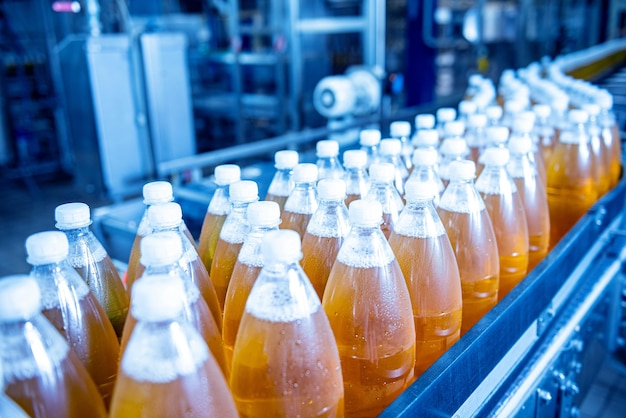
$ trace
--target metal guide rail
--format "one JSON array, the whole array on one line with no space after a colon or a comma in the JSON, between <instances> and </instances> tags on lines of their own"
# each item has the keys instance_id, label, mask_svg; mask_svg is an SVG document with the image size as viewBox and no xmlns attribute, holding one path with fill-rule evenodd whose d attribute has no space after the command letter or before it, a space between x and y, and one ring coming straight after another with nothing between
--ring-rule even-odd
<instances>
[{"instance_id":1,"label":"metal guide rail","mask_svg":"<svg viewBox=\"0 0 626 418\"><path fill-rule=\"evenodd\" d=\"M559 357L572 351L582 353L586 342L580 338L582 324L587 331L589 319L601 314L600 327L604 336L611 331L603 329L617 320L611 316L622 312L617 309L606 309L605 305L619 297L620 292L614 289L620 278L623 262L626 257L626 219L623 215L626 192L626 182L623 178L618 186L598 201L533 271L480 321L383 412L382 417L414 416L427 417L456 416L540 416L538 407L550 405L555 411L547 416L569 416L575 413L574 400L580 401L579 390L575 378L582 368L581 359L570 359L559 366ZM599 333L595 329L583 336L590 339Z\"/></svg>"}]
</instances>

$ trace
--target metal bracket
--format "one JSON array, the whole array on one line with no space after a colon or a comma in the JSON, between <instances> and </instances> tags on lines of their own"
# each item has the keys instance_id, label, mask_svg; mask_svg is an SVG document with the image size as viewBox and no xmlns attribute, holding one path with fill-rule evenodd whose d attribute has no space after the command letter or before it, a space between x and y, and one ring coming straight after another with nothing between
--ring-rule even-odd
<instances>
[{"instance_id":1,"label":"metal bracket","mask_svg":"<svg viewBox=\"0 0 626 418\"><path fill-rule=\"evenodd\" d=\"M537 336L541 336L544 333L552 319L554 318L555 313L553 308L551 304L538 316L537 322Z\"/></svg>"}]
</instances>

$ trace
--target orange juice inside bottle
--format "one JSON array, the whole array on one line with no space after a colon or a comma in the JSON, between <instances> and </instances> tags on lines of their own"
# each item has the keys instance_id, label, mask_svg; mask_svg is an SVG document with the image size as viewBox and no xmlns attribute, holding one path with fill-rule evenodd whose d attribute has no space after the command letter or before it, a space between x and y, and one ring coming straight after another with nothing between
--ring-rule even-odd
<instances>
[{"instance_id":1,"label":"orange juice inside bottle","mask_svg":"<svg viewBox=\"0 0 626 418\"><path fill-rule=\"evenodd\" d=\"M225 241L220 238L217 245L210 276L216 291L222 312L224 308L224 303L227 291L239 252L243 244L243 241L235 243Z\"/></svg>"},{"instance_id":2,"label":"orange juice inside bottle","mask_svg":"<svg viewBox=\"0 0 626 418\"><path fill-rule=\"evenodd\" d=\"M306 232L306 228L312 216L312 213L298 213L292 212L288 210L284 210L281 217L282 221L279 229L288 229L293 230L299 233L302 238Z\"/></svg>"},{"instance_id":3,"label":"orange juice inside bottle","mask_svg":"<svg viewBox=\"0 0 626 418\"><path fill-rule=\"evenodd\" d=\"M214 214L207 211L207 212L203 221L199 242L198 249L199 254L207 271L210 271L212 261L214 257L219 235L228 214Z\"/></svg>"},{"instance_id":4,"label":"orange juice inside bottle","mask_svg":"<svg viewBox=\"0 0 626 418\"><path fill-rule=\"evenodd\" d=\"M276 171L269 186L265 199L267 201L272 201L278 203L281 214L284 209L285 204L294 186L292 179L292 171L299 161L299 156L298 152L290 150L281 150L274 153L274 158Z\"/></svg>"},{"instance_id":5,"label":"orange juice inside bottle","mask_svg":"<svg viewBox=\"0 0 626 418\"><path fill-rule=\"evenodd\" d=\"M598 121L601 128L601 136L605 144L605 147L608 151L610 158L610 175L611 183L610 187L613 188L619 181L621 175L622 153L621 138L618 125L617 125L614 114L612 110L613 106L613 97L608 91L601 91L595 98L596 102L600 105L601 111L598 117Z\"/></svg>"},{"instance_id":6,"label":"orange juice inside bottle","mask_svg":"<svg viewBox=\"0 0 626 418\"><path fill-rule=\"evenodd\" d=\"M307 257L301 260L302 267L321 300L325 289L328 278L343 239L338 237L327 237L310 234L306 234L302 243L302 248L303 254L307 254Z\"/></svg>"},{"instance_id":7,"label":"orange juice inside bottle","mask_svg":"<svg viewBox=\"0 0 626 418\"><path fill-rule=\"evenodd\" d=\"M395 169L393 165L389 163L375 163L370 168L371 187L365 199L369 201L376 201L380 203L382 207L382 220L381 229L387 239L393 230L393 226L404 206L403 200L394 185Z\"/></svg>"},{"instance_id":8,"label":"orange juice inside bottle","mask_svg":"<svg viewBox=\"0 0 626 418\"><path fill-rule=\"evenodd\" d=\"M434 196L438 193L435 185L431 185L429 190L422 192L423 185L408 185L406 194L408 203L397 224L396 229L389 239L389 243L395 254L406 281L412 303L416 334L416 353L415 374L417 378L460 338L462 315L462 298L460 278L455 256L449 240L433 205Z\"/></svg>"},{"instance_id":9,"label":"orange juice inside bottle","mask_svg":"<svg viewBox=\"0 0 626 418\"><path fill-rule=\"evenodd\" d=\"M414 379L416 341L415 328L410 297L402 272L388 243L378 226L382 215L381 205L372 200L360 200L352 203L349 209L352 228L340 250L328 281L322 303L337 342L344 382L346 416L374 416L380 414Z\"/></svg>"},{"instance_id":10,"label":"orange juice inside bottle","mask_svg":"<svg viewBox=\"0 0 626 418\"><path fill-rule=\"evenodd\" d=\"M295 185L289 197L286 202L281 216L282 222L279 229L287 229L294 230L299 233L301 238L304 236L309 220L318 207L318 202L316 194L316 182L318 178L318 168L315 164L305 163L297 164L293 171L293 180Z\"/></svg>"}]
</instances>

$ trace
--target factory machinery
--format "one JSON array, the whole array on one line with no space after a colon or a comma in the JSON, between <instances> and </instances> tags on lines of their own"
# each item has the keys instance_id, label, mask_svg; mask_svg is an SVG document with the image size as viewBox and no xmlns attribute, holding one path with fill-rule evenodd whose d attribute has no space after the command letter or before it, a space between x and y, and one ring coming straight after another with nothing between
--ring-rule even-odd
<instances>
[{"instance_id":1,"label":"factory machinery","mask_svg":"<svg viewBox=\"0 0 626 418\"><path fill-rule=\"evenodd\" d=\"M626 258L626 180L622 179L615 188L596 203L547 256L518 286L386 409L382 417L408 416L438 417L445 416L542 416L577 417L580 406L600 367L608 359L622 365L617 359L625 349L626 327L625 323L626 291L623 262ZM242 177L259 182L260 195L264 196L274 171L269 155L278 149L297 148L303 161L314 161L314 142L340 132L324 127L163 163L159 167L160 175L174 182L176 199L181 203L189 229L198 231L214 187L211 178L201 176L204 168L231 161L249 161L249 165L242 165ZM626 60L626 41L613 41L561 58L554 62L564 73L590 80L610 90L614 96L614 109L621 128L626 118L626 70L620 70ZM138 221L144 208L140 199L94 210L95 230L115 258L126 261ZM348 130L372 122L358 117L341 129ZM432 112L436 109L422 108L419 112Z\"/></svg>"}]
</instances>

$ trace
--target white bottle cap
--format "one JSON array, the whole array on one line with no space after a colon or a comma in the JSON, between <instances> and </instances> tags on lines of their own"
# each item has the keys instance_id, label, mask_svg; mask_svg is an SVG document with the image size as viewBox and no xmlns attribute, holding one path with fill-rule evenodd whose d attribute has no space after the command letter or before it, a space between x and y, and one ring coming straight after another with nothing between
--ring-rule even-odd
<instances>
[{"instance_id":1,"label":"white bottle cap","mask_svg":"<svg viewBox=\"0 0 626 418\"><path fill-rule=\"evenodd\" d=\"M608 110L612 109L614 100L612 94L609 92L605 90L600 90L595 96L595 100L598 105L604 110Z\"/></svg>"},{"instance_id":2,"label":"white bottle cap","mask_svg":"<svg viewBox=\"0 0 626 418\"><path fill-rule=\"evenodd\" d=\"M419 147L436 147L439 141L439 135L437 129L425 129L418 131L417 135L412 142L414 146Z\"/></svg>"},{"instance_id":3,"label":"white bottle cap","mask_svg":"<svg viewBox=\"0 0 626 418\"><path fill-rule=\"evenodd\" d=\"M462 121L449 121L451 122L447 122L444 126L444 134L446 137L459 136L463 136L465 131L465 123Z\"/></svg>"},{"instance_id":4,"label":"white bottle cap","mask_svg":"<svg viewBox=\"0 0 626 418\"><path fill-rule=\"evenodd\" d=\"M156 181L147 183L143 187L143 200L144 204L149 205L169 202L174 200L172 186L169 182L165 181Z\"/></svg>"},{"instance_id":5,"label":"white bottle cap","mask_svg":"<svg viewBox=\"0 0 626 418\"><path fill-rule=\"evenodd\" d=\"M175 263L182 257L183 250L181 237L176 233L172 231L166 231L162 232L158 232L147 235L140 240L140 250L141 256L140 261L143 266L163 266Z\"/></svg>"},{"instance_id":6,"label":"white bottle cap","mask_svg":"<svg viewBox=\"0 0 626 418\"><path fill-rule=\"evenodd\" d=\"M67 237L62 231L46 231L33 234L28 237L26 241L27 260L30 265L41 265L53 263L57 263L67 258L69 251L69 245Z\"/></svg>"},{"instance_id":7,"label":"white bottle cap","mask_svg":"<svg viewBox=\"0 0 626 418\"><path fill-rule=\"evenodd\" d=\"M450 181L459 180L470 180L474 179L475 175L476 168L474 162L470 160L455 160L450 163L448 170Z\"/></svg>"},{"instance_id":8,"label":"white bottle cap","mask_svg":"<svg viewBox=\"0 0 626 418\"><path fill-rule=\"evenodd\" d=\"M468 122L468 126L472 127L477 128L485 127L487 124L487 116L484 114L480 114L477 113L469 115Z\"/></svg>"},{"instance_id":9,"label":"white bottle cap","mask_svg":"<svg viewBox=\"0 0 626 418\"><path fill-rule=\"evenodd\" d=\"M157 205L153 205L148 208L148 221L151 227L158 229L176 227L182 222L182 208L177 202L168 202L168 203Z\"/></svg>"},{"instance_id":10,"label":"white bottle cap","mask_svg":"<svg viewBox=\"0 0 626 418\"><path fill-rule=\"evenodd\" d=\"M224 164L216 166L214 171L215 183L219 186L226 186L241 180L241 170L239 166L234 164Z\"/></svg>"},{"instance_id":11,"label":"white bottle cap","mask_svg":"<svg viewBox=\"0 0 626 418\"><path fill-rule=\"evenodd\" d=\"M395 138L405 137L409 137L411 134L411 124L406 121L395 121L390 124L390 135Z\"/></svg>"},{"instance_id":12,"label":"white bottle cap","mask_svg":"<svg viewBox=\"0 0 626 418\"><path fill-rule=\"evenodd\" d=\"M87 226L91 224L90 213L90 209L87 204L79 202L74 202L60 205L55 208L55 217L56 223L55 227L62 230L67 230Z\"/></svg>"},{"instance_id":13,"label":"white bottle cap","mask_svg":"<svg viewBox=\"0 0 626 418\"><path fill-rule=\"evenodd\" d=\"M410 181L406 183L405 190L405 197L407 201L413 201L429 199L433 199L439 192L437 185L429 182L422 182Z\"/></svg>"},{"instance_id":14,"label":"white bottle cap","mask_svg":"<svg viewBox=\"0 0 626 418\"><path fill-rule=\"evenodd\" d=\"M230 201L233 203L243 203L252 202L258 200L258 186L256 182L249 180L243 180L233 183L229 187L229 191Z\"/></svg>"},{"instance_id":15,"label":"white bottle cap","mask_svg":"<svg viewBox=\"0 0 626 418\"><path fill-rule=\"evenodd\" d=\"M481 161L484 165L489 166L505 166L509 162L510 156L508 148L496 147L492 147L485 149L481 157Z\"/></svg>"},{"instance_id":16,"label":"white bottle cap","mask_svg":"<svg viewBox=\"0 0 626 418\"><path fill-rule=\"evenodd\" d=\"M551 107L545 104L537 104L533 106L533 112L540 118L545 119L549 118L551 113Z\"/></svg>"},{"instance_id":17,"label":"white bottle cap","mask_svg":"<svg viewBox=\"0 0 626 418\"><path fill-rule=\"evenodd\" d=\"M295 166L293 172L292 176L294 183L309 183L316 182L318 178L318 169L316 165L311 163L300 163Z\"/></svg>"},{"instance_id":18,"label":"white bottle cap","mask_svg":"<svg viewBox=\"0 0 626 418\"><path fill-rule=\"evenodd\" d=\"M287 229L270 231L265 234L262 239L262 252L264 260L264 264L267 265L273 262L282 263L287 263L296 262L300 260L302 256L301 249L301 238L297 231Z\"/></svg>"},{"instance_id":19,"label":"white bottle cap","mask_svg":"<svg viewBox=\"0 0 626 418\"><path fill-rule=\"evenodd\" d=\"M348 150L343 153L343 164L345 168L361 168L367 166L367 153L363 150Z\"/></svg>"},{"instance_id":20,"label":"white bottle cap","mask_svg":"<svg viewBox=\"0 0 626 418\"><path fill-rule=\"evenodd\" d=\"M299 155L297 151L289 150L282 150L276 152L274 156L275 166L276 169L293 169L299 162Z\"/></svg>"},{"instance_id":21,"label":"white bottle cap","mask_svg":"<svg viewBox=\"0 0 626 418\"><path fill-rule=\"evenodd\" d=\"M419 114L415 116L415 125L416 129L420 130L425 129L433 129L435 126L435 116L431 114Z\"/></svg>"},{"instance_id":22,"label":"white bottle cap","mask_svg":"<svg viewBox=\"0 0 626 418\"><path fill-rule=\"evenodd\" d=\"M600 113L601 109L599 105L595 103L586 103L582 105L582 109L587 112L590 117L595 117Z\"/></svg>"},{"instance_id":23,"label":"white bottle cap","mask_svg":"<svg viewBox=\"0 0 626 418\"><path fill-rule=\"evenodd\" d=\"M131 307L132 315L139 321L157 322L171 320L175 319L179 317L184 307L184 286L182 281L176 278L164 274L151 276L150 278L137 280L133 285L132 291L132 303Z\"/></svg>"},{"instance_id":24,"label":"white bottle cap","mask_svg":"<svg viewBox=\"0 0 626 418\"><path fill-rule=\"evenodd\" d=\"M490 106L485 109L485 113L489 119L493 119L497 120L501 119L503 112L503 108L497 105L492 105L494 106Z\"/></svg>"},{"instance_id":25,"label":"white bottle cap","mask_svg":"<svg viewBox=\"0 0 626 418\"><path fill-rule=\"evenodd\" d=\"M587 123L589 117L588 113L584 110L578 109L573 109L569 111L568 118L569 121L574 124L582 124Z\"/></svg>"},{"instance_id":26,"label":"white bottle cap","mask_svg":"<svg viewBox=\"0 0 626 418\"><path fill-rule=\"evenodd\" d=\"M507 100L504 105L504 110L506 114L515 114L523 111L524 109L524 104L522 101L518 100Z\"/></svg>"},{"instance_id":27,"label":"white bottle cap","mask_svg":"<svg viewBox=\"0 0 626 418\"><path fill-rule=\"evenodd\" d=\"M515 155L523 154L527 154L532 151L533 146L531 138L526 136L522 137L518 136L510 139L508 144L508 148L511 154L517 154Z\"/></svg>"},{"instance_id":28,"label":"white bottle cap","mask_svg":"<svg viewBox=\"0 0 626 418\"><path fill-rule=\"evenodd\" d=\"M479 74L473 74L469 76L468 80L468 84L472 86L479 86L483 81L483 77Z\"/></svg>"},{"instance_id":29,"label":"white bottle cap","mask_svg":"<svg viewBox=\"0 0 626 418\"><path fill-rule=\"evenodd\" d=\"M366 129L361 131L359 136L360 138L360 145L369 147L378 145L381 139L381 132L377 129Z\"/></svg>"},{"instance_id":30,"label":"white bottle cap","mask_svg":"<svg viewBox=\"0 0 626 418\"><path fill-rule=\"evenodd\" d=\"M440 149L440 153L443 155L448 155L453 156L464 155L468 152L466 140L459 138L446 138L442 143Z\"/></svg>"},{"instance_id":31,"label":"white bottle cap","mask_svg":"<svg viewBox=\"0 0 626 418\"><path fill-rule=\"evenodd\" d=\"M494 143L501 144L506 143L509 138L509 129L503 126L493 126L486 128L486 135L489 141Z\"/></svg>"},{"instance_id":32,"label":"white bottle cap","mask_svg":"<svg viewBox=\"0 0 626 418\"><path fill-rule=\"evenodd\" d=\"M319 140L316 145L316 153L317 157L323 158L328 157L334 157L338 155L339 151L339 145L337 141L331 140Z\"/></svg>"},{"instance_id":33,"label":"white bottle cap","mask_svg":"<svg viewBox=\"0 0 626 418\"><path fill-rule=\"evenodd\" d=\"M476 113L477 109L477 105L473 101L467 100L463 100L459 102L458 109L459 114L470 115Z\"/></svg>"},{"instance_id":34,"label":"white bottle cap","mask_svg":"<svg viewBox=\"0 0 626 418\"><path fill-rule=\"evenodd\" d=\"M534 118L523 117L523 112L518 114L513 121L513 131L515 132L527 134L533 131L534 125Z\"/></svg>"},{"instance_id":35,"label":"white bottle cap","mask_svg":"<svg viewBox=\"0 0 626 418\"><path fill-rule=\"evenodd\" d=\"M258 201L250 204L247 208L246 217L248 222L251 226L262 227L269 227L277 225L280 223L280 206L275 201Z\"/></svg>"},{"instance_id":36,"label":"white bottle cap","mask_svg":"<svg viewBox=\"0 0 626 418\"><path fill-rule=\"evenodd\" d=\"M318 198L321 200L341 200L345 199L346 193L346 185L344 180L338 179L323 179L318 182L317 187Z\"/></svg>"},{"instance_id":37,"label":"white bottle cap","mask_svg":"<svg viewBox=\"0 0 626 418\"><path fill-rule=\"evenodd\" d=\"M356 200L351 202L349 208L349 218L351 225L359 227L371 227L380 225L382 221L382 205L376 200L366 199L368 200Z\"/></svg>"},{"instance_id":38,"label":"white bottle cap","mask_svg":"<svg viewBox=\"0 0 626 418\"><path fill-rule=\"evenodd\" d=\"M434 149L419 148L414 151L412 157L412 161L415 166L432 166L436 165L439 157L438 152Z\"/></svg>"},{"instance_id":39,"label":"white bottle cap","mask_svg":"<svg viewBox=\"0 0 626 418\"><path fill-rule=\"evenodd\" d=\"M370 166L369 171L370 181L377 183L387 183L393 181L395 176L395 168L393 164L389 163L375 163Z\"/></svg>"},{"instance_id":40,"label":"white bottle cap","mask_svg":"<svg viewBox=\"0 0 626 418\"><path fill-rule=\"evenodd\" d=\"M443 123L455 120L456 118L456 113L457 115L456 109L449 107L441 107L443 108L439 108L436 112L436 118L439 123Z\"/></svg>"},{"instance_id":41,"label":"white bottle cap","mask_svg":"<svg viewBox=\"0 0 626 418\"><path fill-rule=\"evenodd\" d=\"M382 155L392 156L400 154L402 149L402 142L398 139L392 138L389 138L381 140L380 145L379 153Z\"/></svg>"},{"instance_id":42,"label":"white bottle cap","mask_svg":"<svg viewBox=\"0 0 626 418\"><path fill-rule=\"evenodd\" d=\"M41 308L41 294L40 289L35 279L27 275L11 275L0 278L0 321L16 321L30 318L40 312Z\"/></svg>"}]
</instances>

